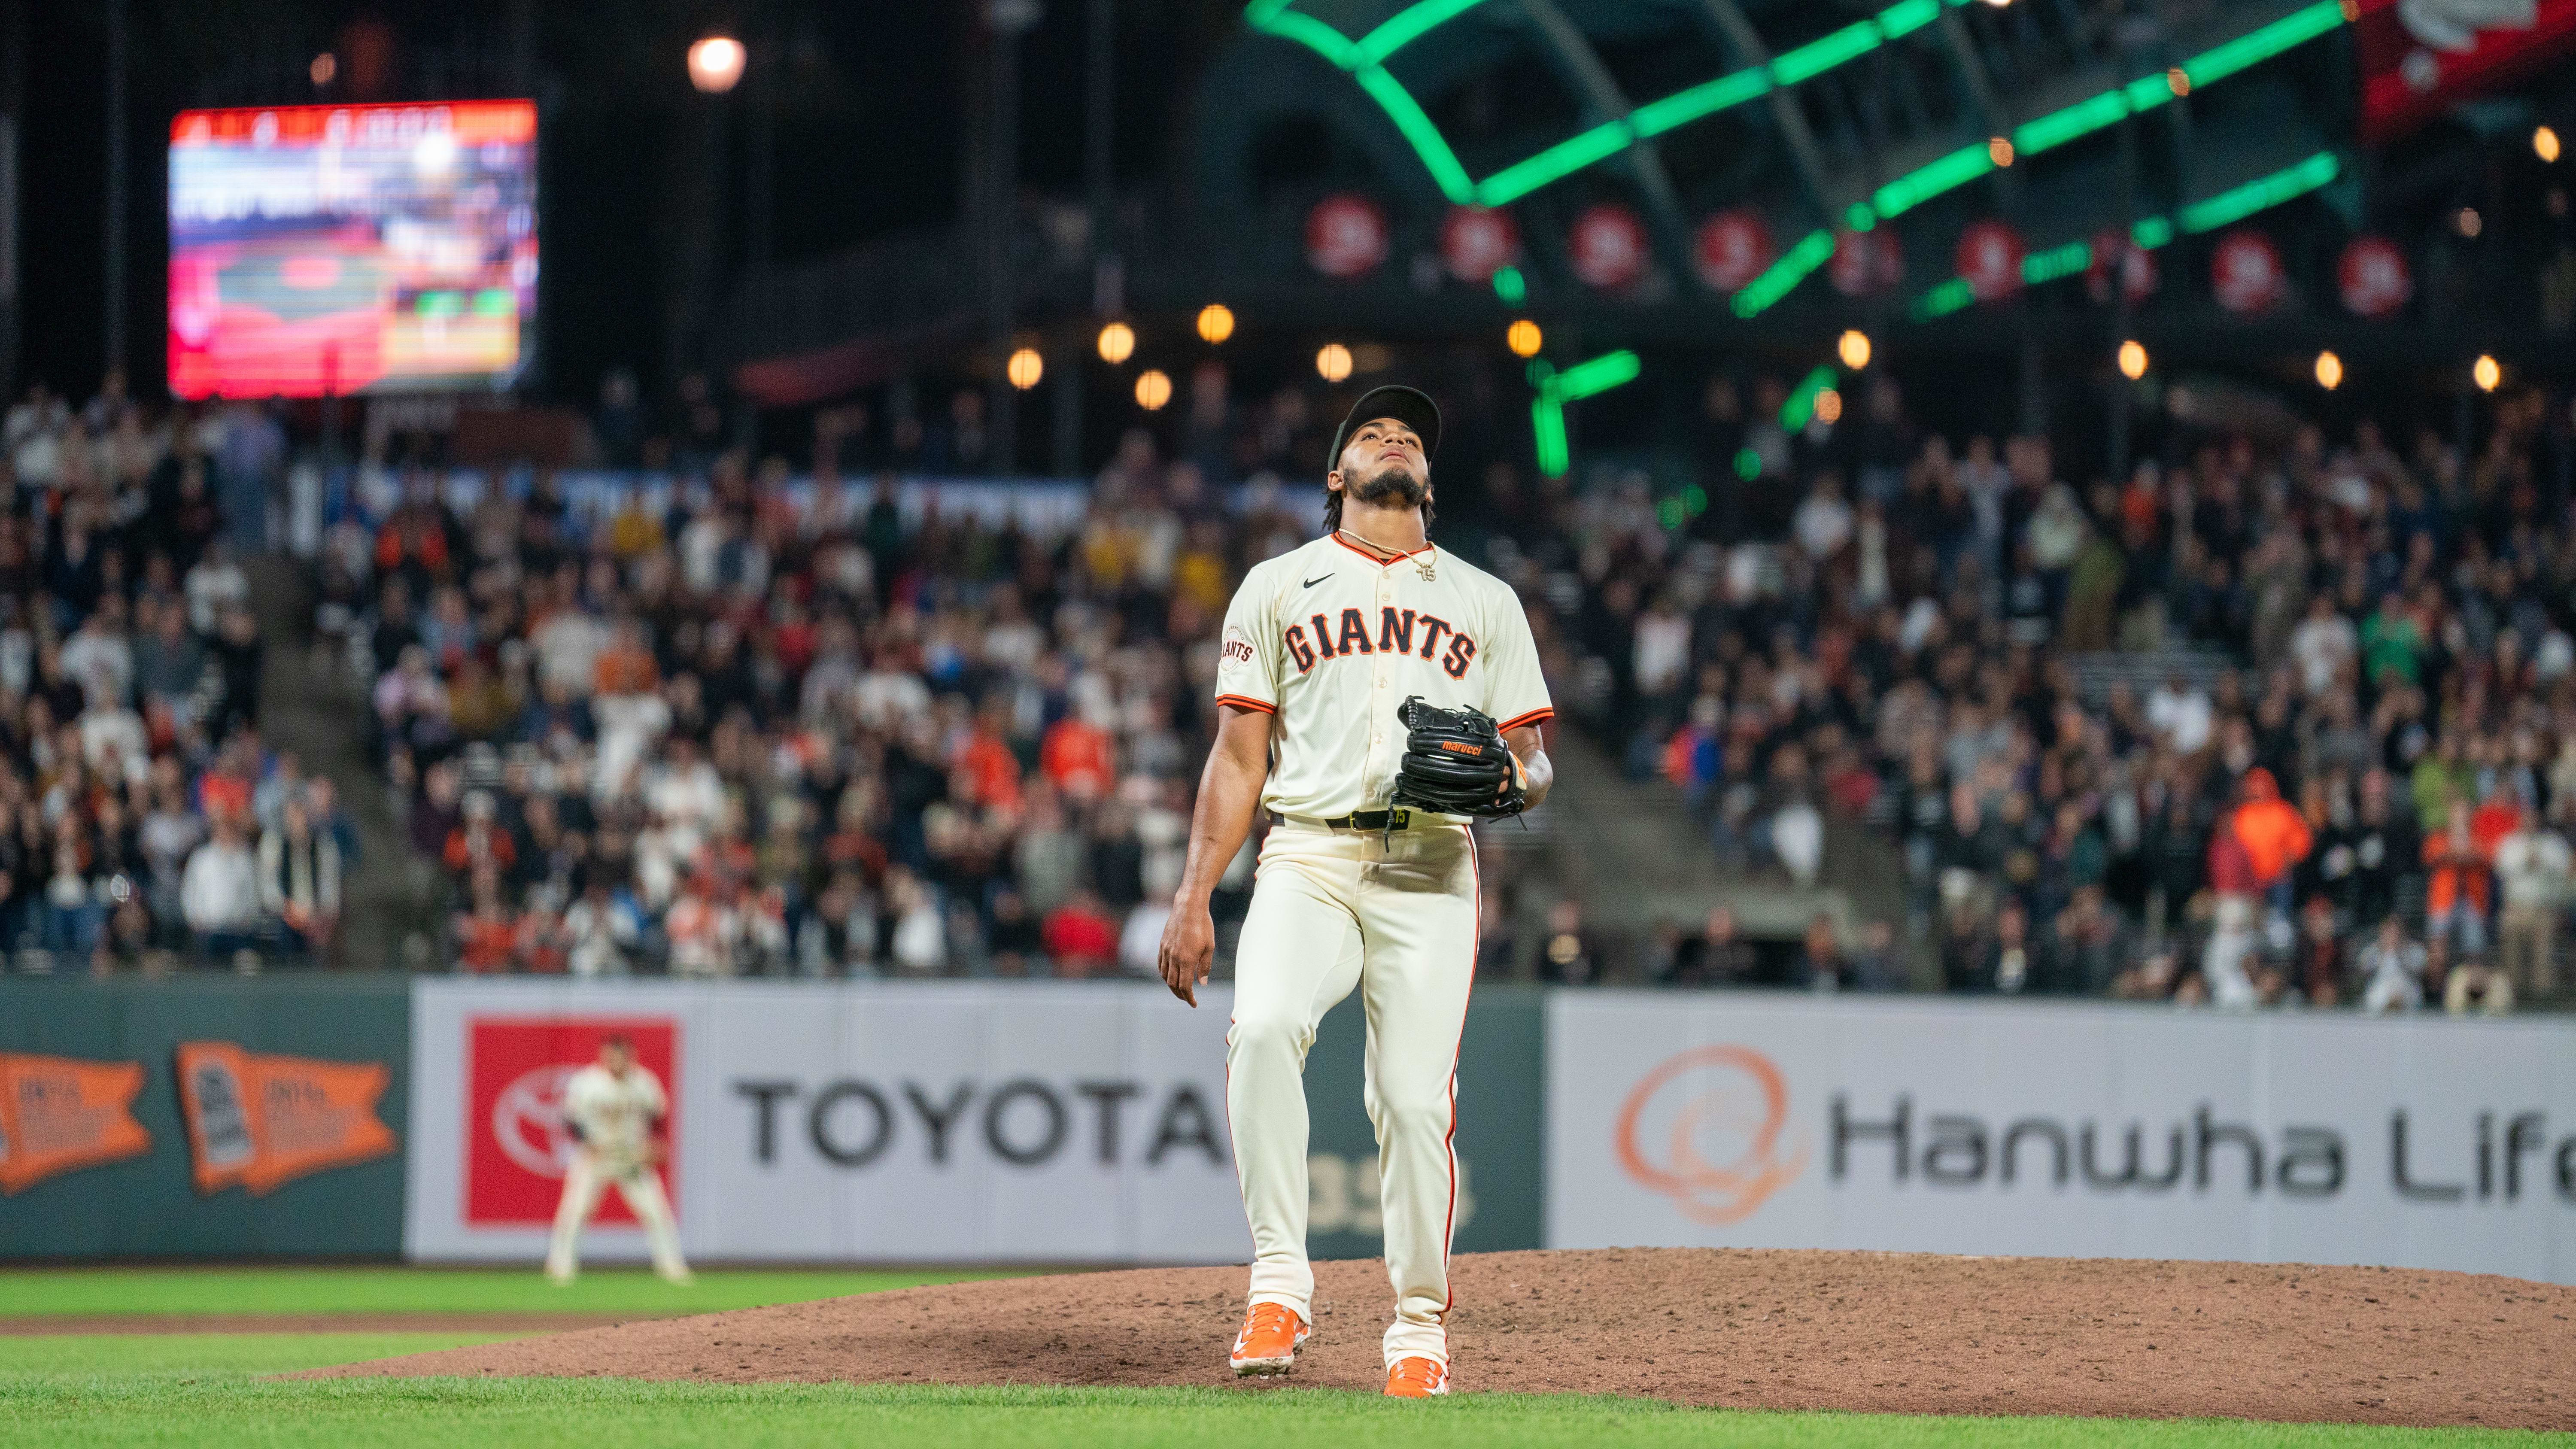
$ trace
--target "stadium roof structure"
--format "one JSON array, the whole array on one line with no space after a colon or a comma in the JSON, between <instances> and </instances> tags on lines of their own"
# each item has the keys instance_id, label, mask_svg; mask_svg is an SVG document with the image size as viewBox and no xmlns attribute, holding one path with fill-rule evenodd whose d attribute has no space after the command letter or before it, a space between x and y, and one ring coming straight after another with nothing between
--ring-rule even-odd
<instances>
[{"instance_id":1,"label":"stadium roof structure","mask_svg":"<svg viewBox=\"0 0 2576 1449\"><path fill-rule=\"evenodd\" d=\"M1263 162L1288 150L1261 137L1297 112L1321 112L1369 156L1371 178L1345 167L1332 180L1460 206L1557 208L1612 192L1637 203L1666 271L1686 278L1690 229L1702 214L1747 205L1773 220L1781 243L1772 266L1726 299L1737 317L1756 317L1789 296L1833 255L1836 234L1900 221L1931 245L1979 215L2005 215L2034 233L2077 236L2201 205L2231 191L2205 174L2203 145L2257 150L2249 176L2295 171L2347 132L2297 87L2264 82L2266 63L2343 32L2359 9L2349 0L2168 1L2121 11L2054 1L1902 0L1830 6L1807 0L1252 0L1243 13L1248 35L1206 88L1227 103L1203 122L1202 195L1236 216L1273 212L1283 169ZM2120 122L2148 115L2167 120L2155 155L2106 166ZM2242 193L2276 205L2314 186ZM1308 64L1281 65L1281 51L1301 52Z\"/></svg>"}]
</instances>

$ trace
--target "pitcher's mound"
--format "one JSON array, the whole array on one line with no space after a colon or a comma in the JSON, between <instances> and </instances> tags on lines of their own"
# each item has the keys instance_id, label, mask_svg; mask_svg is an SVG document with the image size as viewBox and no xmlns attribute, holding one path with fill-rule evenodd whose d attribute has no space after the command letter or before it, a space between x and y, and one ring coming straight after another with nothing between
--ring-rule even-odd
<instances>
[{"instance_id":1,"label":"pitcher's mound","mask_svg":"<svg viewBox=\"0 0 2576 1449\"><path fill-rule=\"evenodd\" d=\"M1697 1405L1890 1412L2177 1416L2576 1429L2576 1290L2498 1277L2424 1271L2214 1263L1721 1250L1610 1250L1463 1255L1452 1263L1457 1305L1449 1321L1455 1380L1461 1390L1649 1395ZM1097 1273L960 1284L605 1328L322 1370L329 1375L608 1376L735 1383L832 1382L1137 1386L1234 1385L1224 1355L1241 1315L1242 1268L1196 1268ZM1380 1341L1392 1297L1381 1263L1365 1260L1318 1263L1315 1331L1290 1384L1376 1391L1382 1384Z\"/></svg>"}]
</instances>

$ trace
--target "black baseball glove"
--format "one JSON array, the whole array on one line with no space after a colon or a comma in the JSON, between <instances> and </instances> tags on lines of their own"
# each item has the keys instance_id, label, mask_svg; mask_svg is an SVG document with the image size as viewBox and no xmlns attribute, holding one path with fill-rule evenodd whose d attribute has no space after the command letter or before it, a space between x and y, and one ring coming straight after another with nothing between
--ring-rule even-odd
<instances>
[{"instance_id":1,"label":"black baseball glove","mask_svg":"<svg viewBox=\"0 0 2576 1449\"><path fill-rule=\"evenodd\" d=\"M1434 706L1413 695L1398 710L1399 721L1410 731L1391 802L1395 806L1492 820L1517 815L1527 807L1526 792L1517 766L1493 719L1472 707L1450 709Z\"/></svg>"}]
</instances>

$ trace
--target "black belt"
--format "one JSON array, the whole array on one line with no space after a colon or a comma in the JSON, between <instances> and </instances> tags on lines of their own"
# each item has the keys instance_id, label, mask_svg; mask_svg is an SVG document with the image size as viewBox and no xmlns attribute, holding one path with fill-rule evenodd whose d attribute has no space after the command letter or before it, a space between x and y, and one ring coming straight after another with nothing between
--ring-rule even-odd
<instances>
[{"instance_id":1,"label":"black belt","mask_svg":"<svg viewBox=\"0 0 2576 1449\"><path fill-rule=\"evenodd\" d=\"M1364 811L1329 819L1295 817L1273 812L1274 823L1286 823L1330 829L1375 832L1408 829L1414 813L1410 809L1397 808L1388 810Z\"/></svg>"}]
</instances>

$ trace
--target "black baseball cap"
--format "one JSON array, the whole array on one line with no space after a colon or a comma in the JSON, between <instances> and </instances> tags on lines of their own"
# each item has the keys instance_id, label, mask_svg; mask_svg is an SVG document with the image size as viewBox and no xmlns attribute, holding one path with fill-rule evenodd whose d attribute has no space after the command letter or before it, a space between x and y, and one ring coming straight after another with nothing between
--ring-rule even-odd
<instances>
[{"instance_id":1,"label":"black baseball cap","mask_svg":"<svg viewBox=\"0 0 2576 1449\"><path fill-rule=\"evenodd\" d=\"M1337 468L1349 436L1362 425L1380 418L1391 418L1414 430L1422 442L1426 464L1437 450L1441 428L1440 412L1428 394L1406 385L1378 386L1360 397L1337 430L1327 462L1327 473Z\"/></svg>"}]
</instances>

